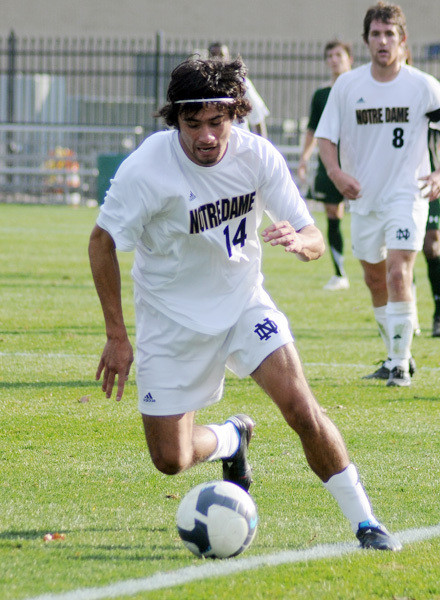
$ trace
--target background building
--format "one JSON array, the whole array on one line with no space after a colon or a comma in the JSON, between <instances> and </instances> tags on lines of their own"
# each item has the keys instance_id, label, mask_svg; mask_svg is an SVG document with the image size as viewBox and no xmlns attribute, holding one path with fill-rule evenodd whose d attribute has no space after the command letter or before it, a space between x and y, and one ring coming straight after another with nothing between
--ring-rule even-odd
<instances>
[{"instance_id":1,"label":"background building","mask_svg":"<svg viewBox=\"0 0 440 600\"><path fill-rule=\"evenodd\" d=\"M270 139L284 154L290 166L294 169L313 91L329 79L322 53L325 43L336 36L353 43L355 66L368 60L368 53L361 39L362 20L371 0L272 0L225 0L221 3L201 3L194 0L128 0L124 2L96 0L51 0L11 0L3 7L0 27L0 200L48 199L64 201L66 196L74 194L75 201L99 197L108 180L98 178L99 165L114 164L137 146L145 136L164 126L153 114L163 104L170 73L174 66L193 53L204 54L210 42L220 40L229 44L232 53L244 57L251 78L270 109L267 125ZM407 15L410 36L409 43L415 65L440 78L440 33L438 29L438 0L405 1L401 3Z\"/></svg>"},{"instance_id":2,"label":"background building","mask_svg":"<svg viewBox=\"0 0 440 600\"><path fill-rule=\"evenodd\" d=\"M318 41L337 35L355 42L360 40L363 16L367 8L376 2L369 0L245 0L223 0L219 2L202 2L196 0L86 0L7 0L3 3L0 34L5 35L13 28L18 35L47 36L95 35L136 37L153 34L159 30L171 35L217 38L265 38L304 41ZM402 0L399 2L407 17L411 40L415 42L440 42L438 0Z\"/></svg>"}]
</instances>

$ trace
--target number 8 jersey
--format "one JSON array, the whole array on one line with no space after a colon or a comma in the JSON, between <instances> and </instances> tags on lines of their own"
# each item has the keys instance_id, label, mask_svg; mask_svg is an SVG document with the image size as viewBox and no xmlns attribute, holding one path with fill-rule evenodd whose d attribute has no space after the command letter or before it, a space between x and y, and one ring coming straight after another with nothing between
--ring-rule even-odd
<instances>
[{"instance_id":1,"label":"number 8 jersey","mask_svg":"<svg viewBox=\"0 0 440 600\"><path fill-rule=\"evenodd\" d=\"M199 166L190 160L182 150L176 130L154 133L123 162L111 183L96 223L111 235L119 251L136 251L132 273L137 293L149 304L180 324L202 333L215 334L224 331L233 325L256 288L262 285L261 262L261 247L257 231L265 211L273 221L288 220L297 231L314 222L292 179L283 157L267 140L233 126L227 149L220 162L210 167Z\"/></svg>"},{"instance_id":2,"label":"number 8 jersey","mask_svg":"<svg viewBox=\"0 0 440 600\"><path fill-rule=\"evenodd\" d=\"M388 210L389 204L395 200L427 201L421 197L418 181L419 177L429 175L430 169L427 141L428 124L430 119L440 121L440 83L433 77L411 66L403 65L396 78L388 82L379 82L372 77L370 63L341 75L333 86L327 103L315 133L315 137L328 139L339 146L341 166L342 170L357 179L361 186L361 198L350 202L350 210L359 214L367 214L372 211Z\"/></svg>"}]
</instances>

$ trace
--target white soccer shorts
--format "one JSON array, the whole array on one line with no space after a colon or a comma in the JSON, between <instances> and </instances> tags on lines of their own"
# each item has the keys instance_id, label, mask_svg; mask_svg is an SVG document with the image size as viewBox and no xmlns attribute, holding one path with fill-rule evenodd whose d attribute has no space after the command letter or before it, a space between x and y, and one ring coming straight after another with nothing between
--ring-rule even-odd
<instances>
[{"instance_id":1,"label":"white soccer shorts","mask_svg":"<svg viewBox=\"0 0 440 600\"><path fill-rule=\"evenodd\" d=\"M361 215L351 212L351 236L353 255L360 260L363 260L372 264L376 264L386 259L388 250L402 250L421 251L423 244L428 214L428 202L397 201L388 206L386 211L380 212L372 212L367 215Z\"/></svg>"},{"instance_id":2,"label":"white soccer shorts","mask_svg":"<svg viewBox=\"0 0 440 600\"><path fill-rule=\"evenodd\" d=\"M194 331L182 326L156 310L136 296L136 379L138 390L138 406L141 413L160 416L180 414L200 409L218 401L222 398L226 366L241 378L253 372L270 353L293 340L287 319L276 307L267 293L261 289L252 298L233 327L218 335L210 335Z\"/></svg>"}]
</instances>

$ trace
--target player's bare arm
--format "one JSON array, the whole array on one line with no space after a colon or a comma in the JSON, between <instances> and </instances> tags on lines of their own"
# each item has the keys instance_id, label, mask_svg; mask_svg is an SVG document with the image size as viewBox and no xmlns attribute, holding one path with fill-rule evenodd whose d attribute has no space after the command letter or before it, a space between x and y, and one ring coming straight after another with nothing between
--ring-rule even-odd
<instances>
[{"instance_id":1,"label":"player's bare arm","mask_svg":"<svg viewBox=\"0 0 440 600\"><path fill-rule=\"evenodd\" d=\"M338 150L336 144L325 138L318 138L318 143L320 156L329 177L333 182L335 186L344 197L351 200L355 200L361 196L361 191L359 182L353 177L340 168L338 157Z\"/></svg>"},{"instance_id":2,"label":"player's bare arm","mask_svg":"<svg viewBox=\"0 0 440 600\"><path fill-rule=\"evenodd\" d=\"M104 230L96 225L90 237L89 248L89 255L91 268L95 285L102 307L106 328L107 340L95 375L98 381L103 373L102 389L110 399L117 376L117 387L116 400L119 401L122 397L126 380L127 380L133 360L133 351L127 333L123 317L122 307L119 264L117 259L115 246L112 237Z\"/></svg>"},{"instance_id":3,"label":"player's bare arm","mask_svg":"<svg viewBox=\"0 0 440 600\"><path fill-rule=\"evenodd\" d=\"M296 254L299 260L306 262L320 258L324 252L325 248L324 240L320 231L315 225L308 225L297 232L288 221L281 221L270 224L262 233L264 242L269 243L273 246L279 245L284 246L286 251Z\"/></svg>"},{"instance_id":4,"label":"player's bare arm","mask_svg":"<svg viewBox=\"0 0 440 600\"><path fill-rule=\"evenodd\" d=\"M440 197L440 167L429 175L424 177L419 178L419 180L422 184L421 189L423 194L429 201L433 201Z\"/></svg>"}]
</instances>

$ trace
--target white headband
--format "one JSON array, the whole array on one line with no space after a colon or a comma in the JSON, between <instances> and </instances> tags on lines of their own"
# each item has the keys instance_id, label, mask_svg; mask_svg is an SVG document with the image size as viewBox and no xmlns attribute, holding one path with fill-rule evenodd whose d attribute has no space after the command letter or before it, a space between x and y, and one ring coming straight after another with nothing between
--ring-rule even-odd
<instances>
[{"instance_id":1,"label":"white headband","mask_svg":"<svg viewBox=\"0 0 440 600\"><path fill-rule=\"evenodd\" d=\"M227 97L223 97L219 98L207 98L193 99L189 99L174 101L174 104L198 103L220 102L232 103L236 100L235 98Z\"/></svg>"}]
</instances>

